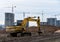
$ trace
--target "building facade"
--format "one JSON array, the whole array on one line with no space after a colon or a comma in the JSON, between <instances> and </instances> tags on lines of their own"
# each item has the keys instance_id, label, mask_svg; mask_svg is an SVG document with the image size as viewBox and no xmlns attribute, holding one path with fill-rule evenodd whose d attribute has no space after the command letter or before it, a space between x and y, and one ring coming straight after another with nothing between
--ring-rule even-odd
<instances>
[{"instance_id":1,"label":"building facade","mask_svg":"<svg viewBox=\"0 0 60 42\"><path fill-rule=\"evenodd\" d=\"M47 24L49 25L56 26L56 22L58 20L55 18L47 18Z\"/></svg>"},{"instance_id":2,"label":"building facade","mask_svg":"<svg viewBox=\"0 0 60 42\"><path fill-rule=\"evenodd\" d=\"M60 26L60 20L57 20L56 22L56 26Z\"/></svg>"},{"instance_id":3,"label":"building facade","mask_svg":"<svg viewBox=\"0 0 60 42\"><path fill-rule=\"evenodd\" d=\"M23 20L17 20L17 25L21 25L21 24ZM27 28L29 26L29 22L27 22L26 25Z\"/></svg>"},{"instance_id":4,"label":"building facade","mask_svg":"<svg viewBox=\"0 0 60 42\"><path fill-rule=\"evenodd\" d=\"M40 25L47 25L47 22L40 22Z\"/></svg>"},{"instance_id":5,"label":"building facade","mask_svg":"<svg viewBox=\"0 0 60 42\"><path fill-rule=\"evenodd\" d=\"M5 26L10 26L14 25L14 14L12 13L5 13Z\"/></svg>"},{"instance_id":6,"label":"building facade","mask_svg":"<svg viewBox=\"0 0 60 42\"><path fill-rule=\"evenodd\" d=\"M17 20L17 25L21 25L21 24L23 20Z\"/></svg>"}]
</instances>

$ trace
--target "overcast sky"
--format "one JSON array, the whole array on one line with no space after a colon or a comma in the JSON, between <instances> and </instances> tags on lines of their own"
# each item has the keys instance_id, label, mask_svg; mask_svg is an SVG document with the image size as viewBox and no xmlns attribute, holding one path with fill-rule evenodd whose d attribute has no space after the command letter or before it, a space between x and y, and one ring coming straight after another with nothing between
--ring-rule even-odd
<instances>
[{"instance_id":1,"label":"overcast sky","mask_svg":"<svg viewBox=\"0 0 60 42\"><path fill-rule=\"evenodd\" d=\"M24 17L33 16L40 16L42 22L42 15L41 14L43 10L44 15L43 19L44 17L43 21L46 21L46 18L49 17L55 17L52 15L58 14L60 14L60 0L0 0L0 24L4 24L4 13L7 12L11 12L11 8L13 3L13 6L16 6L16 8L14 8L15 18L15 20L21 19L19 20L23 19L22 11L23 12L30 12L30 14L26 13L26 16ZM59 18L60 20L59 15L57 16L58 20Z\"/></svg>"}]
</instances>

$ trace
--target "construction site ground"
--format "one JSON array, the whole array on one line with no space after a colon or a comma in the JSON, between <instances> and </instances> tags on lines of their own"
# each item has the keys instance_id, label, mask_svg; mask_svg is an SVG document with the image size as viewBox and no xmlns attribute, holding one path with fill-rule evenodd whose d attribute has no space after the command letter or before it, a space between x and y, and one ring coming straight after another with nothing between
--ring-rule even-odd
<instances>
[{"instance_id":1,"label":"construction site ground","mask_svg":"<svg viewBox=\"0 0 60 42\"><path fill-rule=\"evenodd\" d=\"M7 37L8 34L0 34L0 42L60 42L60 34L48 35L35 36L31 36L19 37Z\"/></svg>"},{"instance_id":2,"label":"construction site ground","mask_svg":"<svg viewBox=\"0 0 60 42\"><path fill-rule=\"evenodd\" d=\"M36 33L32 33L32 36L26 36L22 37L18 36L19 37L13 37L9 36L8 37L9 33L6 33L5 30L0 30L0 42L60 42L60 32L55 32L59 30L60 30L60 27L50 26L41 26L41 31L42 29L43 34L39 35ZM35 30L33 31L38 30L36 28L38 27L29 27L30 29L28 30L32 31ZM32 30L32 28L33 28L33 29Z\"/></svg>"}]
</instances>

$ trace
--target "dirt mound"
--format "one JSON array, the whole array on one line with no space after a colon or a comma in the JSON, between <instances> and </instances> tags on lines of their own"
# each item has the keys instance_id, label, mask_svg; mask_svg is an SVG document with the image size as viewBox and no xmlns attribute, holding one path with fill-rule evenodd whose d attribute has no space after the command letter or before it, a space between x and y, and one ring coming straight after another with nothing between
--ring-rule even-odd
<instances>
[{"instance_id":1,"label":"dirt mound","mask_svg":"<svg viewBox=\"0 0 60 42\"><path fill-rule=\"evenodd\" d=\"M60 30L60 27L53 26L47 25L41 25L40 29L41 29L42 32L49 33L53 33L58 30ZM37 32L38 31L38 27L32 26L33 27L28 27L27 30L31 32Z\"/></svg>"},{"instance_id":2,"label":"dirt mound","mask_svg":"<svg viewBox=\"0 0 60 42\"><path fill-rule=\"evenodd\" d=\"M41 25L40 28L42 32L49 33L49 32L53 33L58 30L60 30L60 27L53 26L47 25ZM28 26L27 31L33 32L37 32L38 31L38 27L34 26L30 27L29 28ZM0 29L0 33L6 33L5 29L1 30Z\"/></svg>"}]
</instances>

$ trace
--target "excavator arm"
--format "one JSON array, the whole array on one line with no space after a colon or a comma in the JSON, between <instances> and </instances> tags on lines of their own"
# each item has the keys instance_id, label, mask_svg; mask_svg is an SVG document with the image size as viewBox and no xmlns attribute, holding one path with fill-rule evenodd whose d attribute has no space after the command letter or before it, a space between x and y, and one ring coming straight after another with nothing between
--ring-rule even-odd
<instances>
[{"instance_id":1,"label":"excavator arm","mask_svg":"<svg viewBox=\"0 0 60 42\"><path fill-rule=\"evenodd\" d=\"M38 31L40 31L40 18L38 16L38 19L33 19L36 17L27 17L29 18L25 18L22 23L22 28L26 29L26 26L27 22L32 21L38 22L37 23Z\"/></svg>"}]
</instances>

